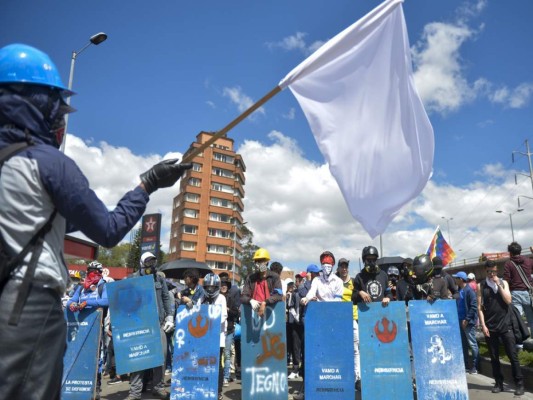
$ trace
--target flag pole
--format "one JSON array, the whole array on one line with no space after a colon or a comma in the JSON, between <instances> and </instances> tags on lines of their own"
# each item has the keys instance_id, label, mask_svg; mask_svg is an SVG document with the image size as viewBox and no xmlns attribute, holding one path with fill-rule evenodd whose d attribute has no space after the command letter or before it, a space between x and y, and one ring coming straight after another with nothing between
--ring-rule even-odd
<instances>
[{"instance_id":1,"label":"flag pole","mask_svg":"<svg viewBox=\"0 0 533 400\"><path fill-rule=\"evenodd\" d=\"M251 106L245 111L222 129L214 134L208 141L198 147L194 148L192 152L185 154L184 159L181 161L185 163L193 161L192 159L232 129L274 96L279 93L283 89L279 86L277 86Z\"/></svg>"}]
</instances>

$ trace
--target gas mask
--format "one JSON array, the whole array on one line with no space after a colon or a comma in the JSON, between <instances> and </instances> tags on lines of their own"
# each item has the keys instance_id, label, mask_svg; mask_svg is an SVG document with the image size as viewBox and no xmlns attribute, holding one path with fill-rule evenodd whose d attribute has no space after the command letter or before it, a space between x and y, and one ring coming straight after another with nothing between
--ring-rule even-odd
<instances>
[{"instance_id":1,"label":"gas mask","mask_svg":"<svg viewBox=\"0 0 533 400\"><path fill-rule=\"evenodd\" d=\"M149 275L154 274L157 261L158 260L154 257L155 258L149 258L143 262L140 270L140 274L144 276L145 275Z\"/></svg>"},{"instance_id":2,"label":"gas mask","mask_svg":"<svg viewBox=\"0 0 533 400\"><path fill-rule=\"evenodd\" d=\"M263 273L267 271L268 269L268 261L258 261L254 263L256 271Z\"/></svg>"},{"instance_id":3,"label":"gas mask","mask_svg":"<svg viewBox=\"0 0 533 400\"><path fill-rule=\"evenodd\" d=\"M379 268L376 260L371 260L367 259L364 261L365 265L365 270L369 273L373 274L377 274L379 272Z\"/></svg>"},{"instance_id":4,"label":"gas mask","mask_svg":"<svg viewBox=\"0 0 533 400\"><path fill-rule=\"evenodd\" d=\"M323 272L325 277L328 278L331 273L333 269L333 265L329 264L322 264Z\"/></svg>"}]
</instances>

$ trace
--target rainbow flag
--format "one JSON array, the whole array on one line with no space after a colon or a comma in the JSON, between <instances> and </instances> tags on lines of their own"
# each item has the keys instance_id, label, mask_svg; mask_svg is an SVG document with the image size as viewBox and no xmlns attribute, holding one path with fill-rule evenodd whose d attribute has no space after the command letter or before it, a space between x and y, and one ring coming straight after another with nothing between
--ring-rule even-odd
<instances>
[{"instance_id":1,"label":"rainbow flag","mask_svg":"<svg viewBox=\"0 0 533 400\"><path fill-rule=\"evenodd\" d=\"M456 255L452 248L446 241L441 231L439 226L438 226L428 248L427 253L432 260L436 256L441 257L444 267L450 263L455 259Z\"/></svg>"}]
</instances>

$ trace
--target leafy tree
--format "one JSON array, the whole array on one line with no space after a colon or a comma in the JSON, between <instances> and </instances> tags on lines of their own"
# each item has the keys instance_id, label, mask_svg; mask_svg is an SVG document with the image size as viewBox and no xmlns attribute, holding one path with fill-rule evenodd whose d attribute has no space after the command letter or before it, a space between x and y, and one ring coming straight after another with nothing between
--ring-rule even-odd
<instances>
[{"instance_id":1,"label":"leafy tree","mask_svg":"<svg viewBox=\"0 0 533 400\"><path fill-rule=\"evenodd\" d=\"M128 260L130 245L129 243L125 243L119 245L112 248L105 248L100 246L98 250L98 261L104 265L108 267L126 267Z\"/></svg>"},{"instance_id":2,"label":"leafy tree","mask_svg":"<svg viewBox=\"0 0 533 400\"><path fill-rule=\"evenodd\" d=\"M134 234L134 239L132 243L130 243L130 247L128 257L128 261L127 265L135 271L137 271L139 267L140 260L141 254L141 229L137 229Z\"/></svg>"},{"instance_id":3,"label":"leafy tree","mask_svg":"<svg viewBox=\"0 0 533 400\"><path fill-rule=\"evenodd\" d=\"M238 254L238 258L241 262L241 266L237 268L238 272L242 279L245 279L247 275L252 273L254 265L253 260L253 256L255 252L259 247L253 243L253 232L244 224L239 227L242 233L242 237L239 241L239 243L242 247L242 253Z\"/></svg>"}]
</instances>

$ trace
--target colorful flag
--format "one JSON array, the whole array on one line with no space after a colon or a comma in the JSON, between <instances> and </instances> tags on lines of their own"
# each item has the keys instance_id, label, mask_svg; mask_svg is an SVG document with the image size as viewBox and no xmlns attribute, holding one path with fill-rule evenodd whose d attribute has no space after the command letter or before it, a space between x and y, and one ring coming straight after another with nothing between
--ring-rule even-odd
<instances>
[{"instance_id":1,"label":"colorful flag","mask_svg":"<svg viewBox=\"0 0 533 400\"><path fill-rule=\"evenodd\" d=\"M441 231L439 226L438 226L428 248L427 253L432 260L436 256L440 257L444 267L450 263L455 259L456 255L452 248L446 241Z\"/></svg>"},{"instance_id":2,"label":"colorful flag","mask_svg":"<svg viewBox=\"0 0 533 400\"><path fill-rule=\"evenodd\" d=\"M387 0L364 17L334 37L288 74L279 84L279 88L289 87L303 110L319 148L329 165L330 170L337 182L353 217L359 221L372 238L384 232L388 225L403 206L417 196L424 188L431 175L434 152L434 139L432 127L414 85L409 43L401 4L402 0Z\"/></svg>"}]
</instances>

